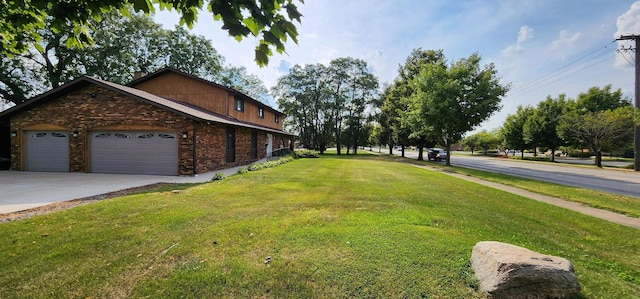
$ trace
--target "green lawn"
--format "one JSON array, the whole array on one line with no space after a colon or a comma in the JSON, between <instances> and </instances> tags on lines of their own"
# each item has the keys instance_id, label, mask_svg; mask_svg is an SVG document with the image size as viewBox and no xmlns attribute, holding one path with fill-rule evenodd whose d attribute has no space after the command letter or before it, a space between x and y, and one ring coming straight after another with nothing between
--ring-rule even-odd
<instances>
[{"instance_id":1,"label":"green lawn","mask_svg":"<svg viewBox=\"0 0 640 299\"><path fill-rule=\"evenodd\" d=\"M249 298L323 298L327 297L410 298L482 298L476 289L468 264L473 245L479 241L493 240L511 243L544 253L566 257L574 263L584 298L640 298L640 235L639 231L455 178L439 173L392 161L383 156L359 155L346 157L327 156L317 159L301 159L276 167L249 173L202 185L176 186L104 201L64 211L0 225L0 298L207 298L226 297Z\"/></svg>"}]
</instances>

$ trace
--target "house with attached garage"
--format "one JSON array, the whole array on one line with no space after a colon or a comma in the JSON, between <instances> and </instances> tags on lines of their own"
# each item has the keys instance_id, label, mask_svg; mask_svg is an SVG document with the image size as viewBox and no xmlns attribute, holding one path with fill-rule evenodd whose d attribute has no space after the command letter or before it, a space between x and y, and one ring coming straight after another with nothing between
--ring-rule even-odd
<instances>
[{"instance_id":1,"label":"house with attached garage","mask_svg":"<svg viewBox=\"0 0 640 299\"><path fill-rule=\"evenodd\" d=\"M193 175L251 163L292 149L295 136L283 130L282 121L286 115L236 90L170 68L166 68L140 77L125 86L86 76L77 79L0 113L0 121L9 125L10 166L12 170L170 175Z\"/></svg>"}]
</instances>

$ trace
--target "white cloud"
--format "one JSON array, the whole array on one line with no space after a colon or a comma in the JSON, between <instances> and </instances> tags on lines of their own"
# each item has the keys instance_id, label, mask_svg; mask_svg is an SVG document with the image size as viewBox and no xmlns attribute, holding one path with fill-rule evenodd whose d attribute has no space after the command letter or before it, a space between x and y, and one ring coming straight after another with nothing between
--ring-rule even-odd
<instances>
[{"instance_id":1,"label":"white cloud","mask_svg":"<svg viewBox=\"0 0 640 299\"><path fill-rule=\"evenodd\" d=\"M524 47L521 45L517 43L518 44L513 44L508 46L502 51L503 55L508 56L514 55L519 53L523 53L524 51Z\"/></svg>"},{"instance_id":2,"label":"white cloud","mask_svg":"<svg viewBox=\"0 0 640 299\"><path fill-rule=\"evenodd\" d=\"M550 47L550 52L556 56L563 60L569 55L575 53L577 48L577 42L581 39L582 35L580 32L572 33L567 30L561 30L558 35L557 39L551 42Z\"/></svg>"},{"instance_id":3,"label":"white cloud","mask_svg":"<svg viewBox=\"0 0 640 299\"><path fill-rule=\"evenodd\" d=\"M640 1L639 1L632 4L630 8L624 13L618 17L616 23L617 27L617 31L614 35L614 38L619 38L624 35L640 34ZM629 65L628 58L629 60L629 53L620 53L616 55L616 59L614 65L617 67L628 67ZM632 41L625 40L621 41L618 41L618 46L626 48L635 47Z\"/></svg>"},{"instance_id":4,"label":"white cloud","mask_svg":"<svg viewBox=\"0 0 640 299\"><path fill-rule=\"evenodd\" d=\"M532 37L533 35L534 30L530 27L525 25L521 27L519 33L517 43L519 44L524 42Z\"/></svg>"},{"instance_id":5,"label":"white cloud","mask_svg":"<svg viewBox=\"0 0 640 299\"><path fill-rule=\"evenodd\" d=\"M532 38L534 30L530 27L525 25L526 26L521 26L518 35L516 43L508 46L502 50L502 56L509 56L521 53L525 51L523 44L524 43Z\"/></svg>"}]
</instances>

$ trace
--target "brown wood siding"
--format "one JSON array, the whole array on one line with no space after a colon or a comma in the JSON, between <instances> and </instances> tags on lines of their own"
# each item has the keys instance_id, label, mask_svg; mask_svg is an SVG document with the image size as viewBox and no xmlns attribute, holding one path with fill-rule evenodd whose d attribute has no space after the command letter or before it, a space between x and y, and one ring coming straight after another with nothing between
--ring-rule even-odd
<instances>
[{"instance_id":1,"label":"brown wood siding","mask_svg":"<svg viewBox=\"0 0 640 299\"><path fill-rule=\"evenodd\" d=\"M175 73L168 73L148 81L146 81L134 86L137 89L143 90L155 95L184 102L222 115L227 115L227 107L226 105L228 92L225 90L195 79L191 78Z\"/></svg>"},{"instance_id":2,"label":"brown wood siding","mask_svg":"<svg viewBox=\"0 0 640 299\"><path fill-rule=\"evenodd\" d=\"M274 121L275 117L275 112L270 108L266 105L260 104L251 100L244 99L244 111L242 112L235 110L235 97L230 95L230 109L229 116L242 121L280 130L282 130L282 124L281 120L283 115L279 114L279 122L277 123ZM259 107L262 107L264 110L264 118L259 118Z\"/></svg>"},{"instance_id":3,"label":"brown wood siding","mask_svg":"<svg viewBox=\"0 0 640 299\"><path fill-rule=\"evenodd\" d=\"M222 115L229 116L238 120L275 129L282 130L282 121L283 115L280 115L278 124L274 121L276 112L269 107L250 99L244 99L244 111L242 112L235 110L235 97L233 93L209 83L187 76L174 72L170 72L137 84L133 87L159 96L184 102ZM265 112L264 118L258 117L258 107L263 107Z\"/></svg>"}]
</instances>

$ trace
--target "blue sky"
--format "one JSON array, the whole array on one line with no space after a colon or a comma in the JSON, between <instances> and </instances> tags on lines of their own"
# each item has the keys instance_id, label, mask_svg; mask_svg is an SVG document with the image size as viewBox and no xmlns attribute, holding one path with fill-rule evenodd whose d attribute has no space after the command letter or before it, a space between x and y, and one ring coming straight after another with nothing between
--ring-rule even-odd
<instances>
[{"instance_id":1,"label":"blue sky","mask_svg":"<svg viewBox=\"0 0 640 299\"><path fill-rule=\"evenodd\" d=\"M253 60L253 51L257 42L256 38L246 38L238 42L228 36L207 12L201 13L192 33L206 37L218 51L232 65L245 66L249 72L262 79L267 87L272 87L290 66L320 63L327 64L333 59L341 57L363 58L381 83L390 82L396 77L398 68L414 48L441 49L449 61L465 58L475 52L481 54L483 64L494 63L503 83L510 84L512 89L502 101L503 108L477 129L492 129L500 127L508 114L514 113L518 105L535 105L549 95L555 97L563 92L572 99L594 86L602 87L610 83L614 89L621 88L626 96L632 97L634 85L633 54L629 53L625 56L615 51L621 45L612 42L622 34L640 34L640 2L621 0L482 0L472 1L424 0L314 0L307 0L298 7L303 15L302 23L298 24L299 40L297 45L292 42L286 44L286 54L272 56L267 67L259 68ZM179 17L173 12L158 11L153 19L172 29Z\"/></svg>"}]
</instances>

